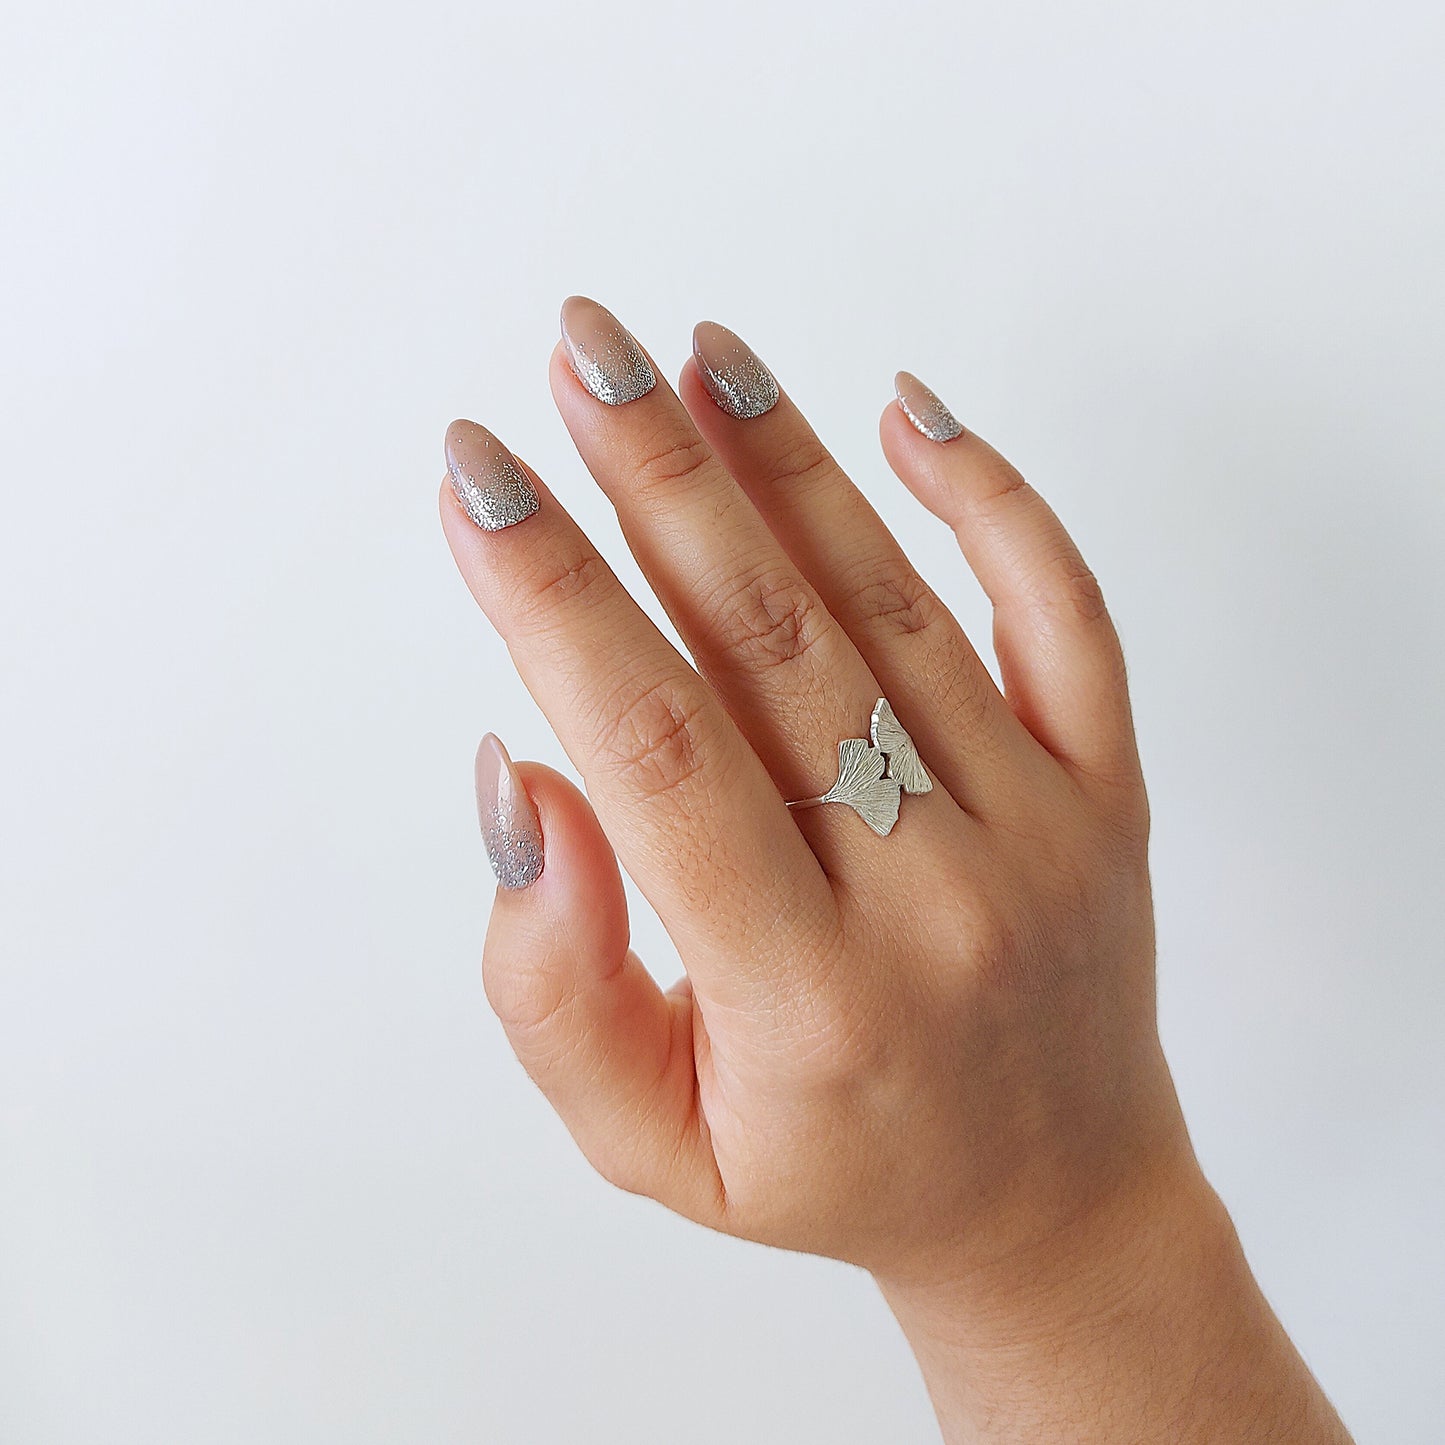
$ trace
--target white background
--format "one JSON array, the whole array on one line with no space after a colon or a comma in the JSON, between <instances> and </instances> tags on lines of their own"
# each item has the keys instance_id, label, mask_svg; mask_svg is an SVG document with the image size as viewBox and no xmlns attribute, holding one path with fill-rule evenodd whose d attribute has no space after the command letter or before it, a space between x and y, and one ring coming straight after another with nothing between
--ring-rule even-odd
<instances>
[{"instance_id":1,"label":"white background","mask_svg":"<svg viewBox=\"0 0 1445 1445\"><path fill-rule=\"evenodd\" d=\"M434 513L445 423L474 415L523 452L635 580L608 509L569 448L543 378L562 296L580 290L609 303L675 374L696 318L718 318L751 339L986 647L988 616L949 539L886 473L874 432L896 366L917 370L1051 498L1100 575L1124 637L1153 804L1163 1030L1197 1144L1271 1298L1360 1439L1424 1445L1445 1429L1442 1044L1445 427L1445 25L1427 4L760 5L132 4L45 3L0 30L0 477L0 809L0 1440L6 1445L930 1441L935 1428L910 1356L865 1276L713 1236L598 1182L513 1060L483 1001L476 969L491 890L469 791L474 742L492 727L522 756L564 760L453 570ZM676 965L643 908L638 946L666 977Z\"/></svg>"}]
</instances>

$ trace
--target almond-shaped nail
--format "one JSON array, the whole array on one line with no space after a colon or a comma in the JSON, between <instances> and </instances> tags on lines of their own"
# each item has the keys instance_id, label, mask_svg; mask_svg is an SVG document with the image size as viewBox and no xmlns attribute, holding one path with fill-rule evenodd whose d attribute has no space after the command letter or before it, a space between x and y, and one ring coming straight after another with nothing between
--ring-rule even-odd
<instances>
[{"instance_id":1,"label":"almond-shaped nail","mask_svg":"<svg viewBox=\"0 0 1445 1445\"><path fill-rule=\"evenodd\" d=\"M619 406L649 393L656 384L656 375L647 357L636 341L608 310L588 298L573 295L565 301L561 310L561 329L566 352L574 373L592 395L608 405Z\"/></svg>"},{"instance_id":2,"label":"almond-shaped nail","mask_svg":"<svg viewBox=\"0 0 1445 1445\"><path fill-rule=\"evenodd\" d=\"M471 421L457 420L448 427L445 438L445 452L450 482L457 497L473 522L486 531L497 531L524 520L538 510L539 498L529 479L509 450L487 429Z\"/></svg>"},{"instance_id":3,"label":"almond-shaped nail","mask_svg":"<svg viewBox=\"0 0 1445 1445\"><path fill-rule=\"evenodd\" d=\"M895 377L895 389L899 405L913 426L923 435L936 442L948 442L963 433L964 427L935 393L914 375L901 370Z\"/></svg>"},{"instance_id":4,"label":"almond-shaped nail","mask_svg":"<svg viewBox=\"0 0 1445 1445\"><path fill-rule=\"evenodd\" d=\"M696 326L693 335L694 352L700 375L709 394L721 410L736 418L745 419L765 414L775 406L780 396L776 379L750 347L729 329L716 323L705 321Z\"/></svg>"},{"instance_id":5,"label":"almond-shaped nail","mask_svg":"<svg viewBox=\"0 0 1445 1445\"><path fill-rule=\"evenodd\" d=\"M540 878L544 865L544 846L537 814L506 750L496 735L488 733L481 742L475 760L476 796L481 830L490 865L499 885L506 890L522 890Z\"/></svg>"}]
</instances>

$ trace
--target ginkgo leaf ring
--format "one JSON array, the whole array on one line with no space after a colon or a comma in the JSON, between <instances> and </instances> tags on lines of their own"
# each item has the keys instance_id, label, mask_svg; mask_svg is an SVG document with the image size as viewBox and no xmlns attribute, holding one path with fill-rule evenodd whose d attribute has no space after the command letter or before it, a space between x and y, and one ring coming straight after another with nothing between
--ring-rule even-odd
<instances>
[{"instance_id":1,"label":"ginkgo leaf ring","mask_svg":"<svg viewBox=\"0 0 1445 1445\"><path fill-rule=\"evenodd\" d=\"M870 722L871 739L874 747L884 754L887 760L887 775L897 780L903 792L911 794L927 794L933 786L910 735L903 728L886 699L880 698L874 707Z\"/></svg>"},{"instance_id":2,"label":"ginkgo leaf ring","mask_svg":"<svg viewBox=\"0 0 1445 1445\"><path fill-rule=\"evenodd\" d=\"M904 730L886 699L879 698L873 709L870 724L870 738L844 738L838 745L838 775L831 788L820 796L787 802L790 809L804 809L828 803L842 803L852 808L874 832L883 837L890 833L898 817L902 793L920 794L929 792L933 785L908 733Z\"/></svg>"}]
</instances>

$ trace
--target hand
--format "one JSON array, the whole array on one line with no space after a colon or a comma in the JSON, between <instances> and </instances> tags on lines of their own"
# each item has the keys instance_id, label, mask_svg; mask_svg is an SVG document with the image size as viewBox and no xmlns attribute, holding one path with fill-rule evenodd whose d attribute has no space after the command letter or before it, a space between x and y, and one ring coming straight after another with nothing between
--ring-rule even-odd
<instances>
[{"instance_id":1,"label":"hand","mask_svg":"<svg viewBox=\"0 0 1445 1445\"><path fill-rule=\"evenodd\" d=\"M441 514L458 566L587 785L587 799L552 770L511 761L490 737L477 759L484 832L500 879L483 961L487 992L519 1057L603 1175L720 1231L857 1263L875 1275L919 1354L947 1431L1047 1426L1048 1392L1084 1389L1090 1348L1062 1345L1092 1330L1119 1359L1129 1348L1111 1308L1159 1328L1159 1310L1234 1269L1238 1246L1195 1163L1156 1032L1147 814L1119 641L1094 578L1051 509L1008 463L906 373L880 424L884 455L909 490L952 529L992 604L1001 693L962 630L757 358L729 331L704 323L675 395L634 340L595 302L570 299L550 371L554 398L582 458L617 510L629 546L694 659L691 665L666 641L538 477L472 422L449 429ZM835 779L840 739L865 736L876 699L887 698L929 771L932 791L902 795L896 825L881 837L846 805L790 811L783 800L818 797ZM681 954L687 977L664 994L630 950L618 859L653 905ZM1223 1300L1233 1343L1280 1354L1278 1332L1240 1262ZM1008 1370L983 1367L1007 1340ZM1094 1438L1061 1413L1070 1440Z\"/></svg>"}]
</instances>

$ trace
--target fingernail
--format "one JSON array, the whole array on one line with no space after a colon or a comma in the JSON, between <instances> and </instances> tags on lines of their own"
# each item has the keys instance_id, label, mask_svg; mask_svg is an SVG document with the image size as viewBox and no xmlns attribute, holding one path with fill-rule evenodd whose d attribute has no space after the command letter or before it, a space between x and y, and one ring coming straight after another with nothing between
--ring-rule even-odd
<instances>
[{"instance_id":1,"label":"fingernail","mask_svg":"<svg viewBox=\"0 0 1445 1445\"><path fill-rule=\"evenodd\" d=\"M564 302L561 312L562 336L571 366L580 381L595 398L609 405L618 406L634 400L651 391L656 384L656 376L646 356L636 341L608 310L588 298L573 295Z\"/></svg>"},{"instance_id":2,"label":"fingernail","mask_svg":"<svg viewBox=\"0 0 1445 1445\"><path fill-rule=\"evenodd\" d=\"M486 531L497 531L523 520L539 510L539 498L529 479L509 450L487 429L471 421L457 420L448 427L445 438L445 452L450 482L457 497L473 522Z\"/></svg>"},{"instance_id":3,"label":"fingernail","mask_svg":"<svg viewBox=\"0 0 1445 1445\"><path fill-rule=\"evenodd\" d=\"M895 389L899 405L914 427L925 436L936 442L946 442L958 436L964 431L964 427L935 393L914 375L901 370L895 377Z\"/></svg>"},{"instance_id":4,"label":"fingernail","mask_svg":"<svg viewBox=\"0 0 1445 1445\"><path fill-rule=\"evenodd\" d=\"M775 406L780 395L775 378L749 346L730 330L716 323L705 321L695 326L693 344L700 375L710 396L723 411L736 418L745 419L764 414Z\"/></svg>"},{"instance_id":5,"label":"fingernail","mask_svg":"<svg viewBox=\"0 0 1445 1445\"><path fill-rule=\"evenodd\" d=\"M501 741L489 732L478 747L475 764L476 795L481 830L490 865L500 887L509 890L525 889L541 875L544 865L543 841L536 812Z\"/></svg>"}]
</instances>

